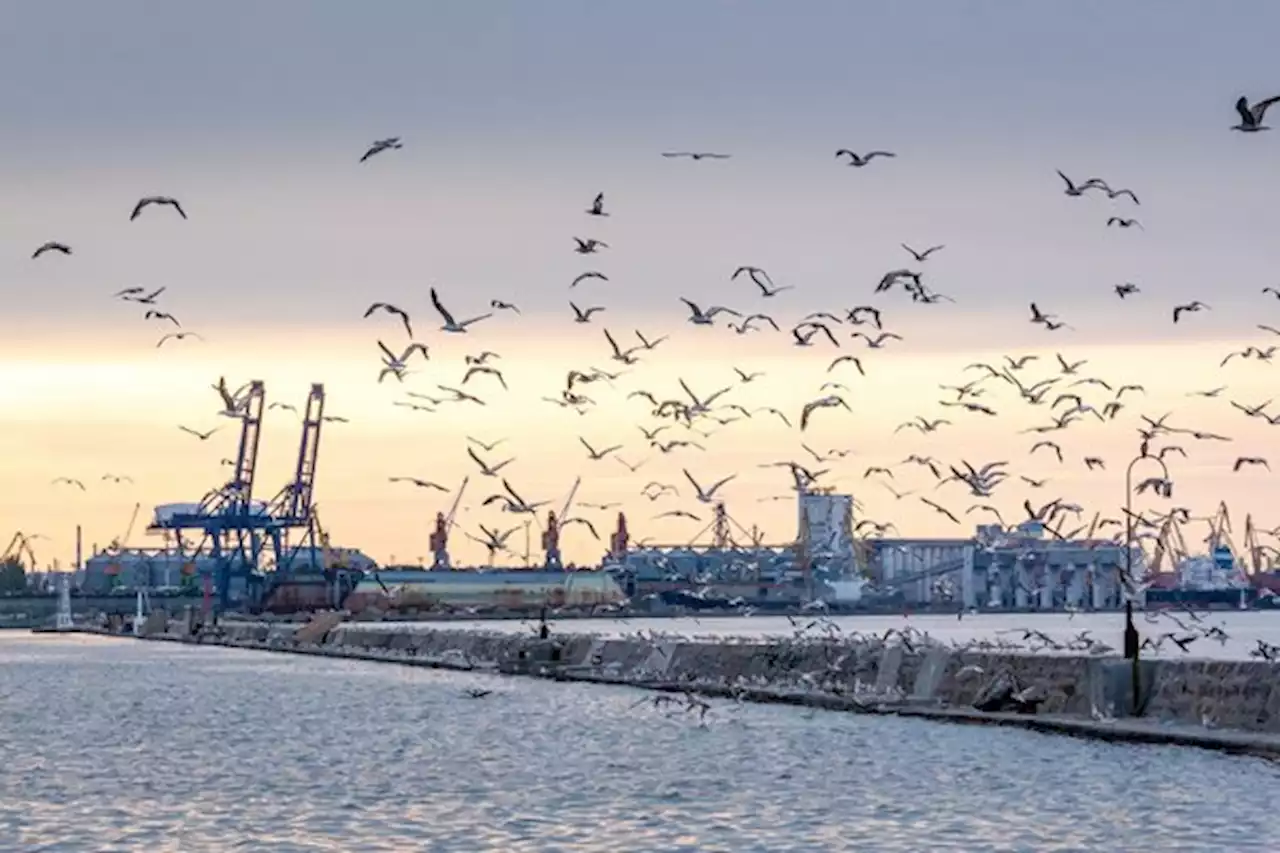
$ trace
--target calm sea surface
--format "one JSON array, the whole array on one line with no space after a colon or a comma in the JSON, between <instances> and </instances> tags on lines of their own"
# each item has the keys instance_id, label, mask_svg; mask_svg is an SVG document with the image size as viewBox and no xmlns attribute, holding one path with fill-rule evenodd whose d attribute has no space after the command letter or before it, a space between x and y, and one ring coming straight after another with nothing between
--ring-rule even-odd
<instances>
[{"instance_id":1,"label":"calm sea surface","mask_svg":"<svg viewBox=\"0 0 1280 853\"><path fill-rule=\"evenodd\" d=\"M1276 851L1280 823L1264 794L1280 782L1280 769L1266 762L1188 749L1111 745L1016 731L716 702L701 724L694 713L656 708L637 690L427 671L393 665L84 637L35 636L0 631L0 850L7 851L541 851L967 851ZM494 691L484 698L467 698L471 687Z\"/></svg>"}]
</instances>

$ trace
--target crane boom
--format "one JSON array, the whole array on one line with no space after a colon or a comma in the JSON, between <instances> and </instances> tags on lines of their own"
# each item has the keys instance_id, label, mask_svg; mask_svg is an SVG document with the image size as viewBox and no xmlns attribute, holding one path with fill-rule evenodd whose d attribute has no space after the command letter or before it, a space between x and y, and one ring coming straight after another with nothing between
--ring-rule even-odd
<instances>
[{"instance_id":1,"label":"crane boom","mask_svg":"<svg viewBox=\"0 0 1280 853\"><path fill-rule=\"evenodd\" d=\"M445 519L446 523L445 528L446 532L450 532L455 523L456 515L462 498L469 481L469 475L462 480L462 481L456 493L455 498Z\"/></svg>"},{"instance_id":2,"label":"crane boom","mask_svg":"<svg viewBox=\"0 0 1280 853\"><path fill-rule=\"evenodd\" d=\"M561 511L558 516L558 523L561 527L567 518L577 492L581 483L580 475L575 481L569 492Z\"/></svg>"}]
</instances>

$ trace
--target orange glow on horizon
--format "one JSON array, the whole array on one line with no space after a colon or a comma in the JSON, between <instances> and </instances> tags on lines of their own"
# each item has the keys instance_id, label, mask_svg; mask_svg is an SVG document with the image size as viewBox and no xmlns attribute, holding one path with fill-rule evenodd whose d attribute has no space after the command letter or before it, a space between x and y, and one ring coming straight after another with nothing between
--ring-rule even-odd
<instances>
[{"instance_id":1,"label":"orange glow on horizon","mask_svg":"<svg viewBox=\"0 0 1280 853\"><path fill-rule=\"evenodd\" d=\"M1023 461L1036 436L1017 431L1049 421L1046 408L1028 406L1004 383L990 383L985 401L1002 413L997 419L940 406L939 384L961 384L981 375L965 365L999 358L997 351L930 353L791 348L777 339L742 339L719 330L681 330L639 371L578 389L599 403L584 417L541 400L558 392L569 369L625 369L608 359L598 332L495 344L495 336L432 336L432 361L401 385L376 382L377 361L368 332L291 333L286 346L255 334L155 353L140 344L65 348L37 362L12 343L0 350L0 440L10 450L0 508L9 528L49 535L48 556L70 562L74 524L84 524L86 545L122 535L135 501L142 503L139 531L156 503L195 500L227 477L218 460L234 455L236 423L218 417L212 382L224 374L232 385L263 378L269 402L301 405L313 380L327 384L327 413L352 420L324 426L316 499L336 544L360 547L379 560L426 558L433 513L447 509L451 497L386 480L393 475L417 476L454 488L465 475L472 478L451 544L457 562L479 561L484 550L463 536L479 522L518 527L524 520L479 507L484 497L500 489L499 480L482 477L464 452L468 437L509 440L485 458L518 460L503 472L527 499L562 502L575 476L584 477L578 500L624 505L634 540L689 541L703 524L650 517L678 506L710 519L710 510L686 499L652 503L636 494L648 480L674 483L688 494L682 467L704 482L739 473L724 491L732 518L745 527L760 525L769 541L789 541L795 534L795 505L766 498L787 493L787 472L758 465L784 459L813 462L804 449L852 448L849 458L812 467L832 469L826 482L857 497L864 517L895 521L903 535L968 535L985 514L962 515L971 500L954 484L936 492L924 470L901 465L887 484L950 505L966 524L958 528L918 502L916 494L896 500L884 483L861 477L867 466L896 465L911 453L929 454L945 462L1008 459L1014 472L1052 481L1039 491L1013 481L997 492L996 505L1016 519L1023 497L1040 504L1058 495L1114 516L1123 500L1123 466L1136 447L1137 415L1173 413L1170 423L1234 435L1232 443L1183 443L1193 459L1168 458L1178 487L1174 502L1207 515L1223 495L1240 512L1261 506L1267 482L1255 472L1230 473L1236 455L1261 455L1267 429L1247 422L1225 399L1191 399L1182 389L1220 385L1216 346L1109 346L1059 350L1069 360L1090 359L1079 375L1146 382L1147 396L1133 395L1114 423L1085 422L1046 437L1062 443L1068 463L1060 466L1046 454ZM719 403L777 407L796 423L804 402L824 393L823 381L843 382L852 411L820 410L804 434L768 414L720 426L709 439L672 426L661 437L686 436L708 448L661 454L647 447L635 424L652 425L648 403L626 395L643 388L662 398L680 396L680 376L700 395L734 385ZM476 377L466 386L488 405L448 404L432 415L392 406L409 389L425 392L461 381L463 354L486 348L509 351L499 364L511 389L505 393L491 377ZM300 424L292 411L273 409L265 415L258 497L267 498L292 478ZM598 544L579 526L565 531L566 558L589 563L603 554L616 512L580 511L600 529ZM1266 366L1241 363L1233 366L1233 399L1254 403L1266 398ZM627 462L648 461L634 476L614 460L589 461L578 437L598 447L621 442ZM954 422L929 436L894 429L918 413ZM1027 382L1057 373L1054 350L1042 350L1024 372ZM868 370L865 379L848 363L824 374L825 366L840 352L856 352ZM178 424L221 431L204 443L176 429ZM1085 455L1105 457L1109 470L1088 473L1079 461ZM729 365L767 374L748 385L739 384ZM59 475L82 479L88 491L50 484ZM1083 396L1100 408L1112 395L1088 388ZM106 473L131 475L137 485L102 482ZM715 363L705 364L706 340L715 340Z\"/></svg>"}]
</instances>

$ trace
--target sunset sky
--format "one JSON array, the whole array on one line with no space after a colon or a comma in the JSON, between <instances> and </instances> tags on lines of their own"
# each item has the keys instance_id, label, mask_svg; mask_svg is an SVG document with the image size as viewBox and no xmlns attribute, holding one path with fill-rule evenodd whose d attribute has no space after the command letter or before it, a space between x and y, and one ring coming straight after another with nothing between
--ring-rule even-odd
<instances>
[{"instance_id":1,"label":"sunset sky","mask_svg":"<svg viewBox=\"0 0 1280 853\"><path fill-rule=\"evenodd\" d=\"M333 539L385 561L425 558L432 519L452 498L387 479L414 475L453 487L472 474L457 532L522 521L478 506L500 483L475 475L465 437L509 441L486 458L516 457L509 479L528 499L561 502L579 474L582 501L624 503L634 536L688 542L703 525L651 516L676 507L711 516L690 499L651 503L636 494L651 479L686 486L681 467L706 483L739 471L723 492L734 520L781 542L795 536L795 506L761 499L786 492L787 473L757 465L839 447L855 451L825 479L906 535L966 535L987 518L954 483L937 491L924 469L900 465L891 484L948 505L966 523L957 527L911 496L898 500L864 469L927 453L945 462L1010 460L1012 472L1051 480L1042 490L1011 480L992 500L1014 522L1024 497L1039 505L1057 496L1117 517L1140 414L1233 437L1229 444L1170 437L1189 457L1168 456L1178 504L1206 516L1225 498L1241 531L1245 513L1271 528L1273 475L1261 467L1230 472L1237 456L1268 456L1273 427L1232 407L1274 395L1274 365L1224 355L1280 341L1256 325L1280 326L1277 265L1279 133L1235 134L1234 98L1280 95L1270 44L1280 6L1261 2L998 3L438 2L218 4L50 1L10 5L0 26L0 107L0 274L9 325L0 340L0 538L40 532L39 557L70 562L76 522L100 545L123 533L135 502L144 508L130 544L159 544L140 532L156 503L194 500L224 479L236 436L209 384L263 379L269 402L303 403L311 381L327 385L327 411L352 421L325 425L316 499ZM985 384L998 419L941 407L939 387L979 377L967 364L1032 353L1024 383L1057 373L1055 353L1088 363L1078 375L1146 386L1110 424L1087 419L1058 434L1067 462L1026 454L1038 436L1018 432L1050 418L1001 381ZM767 415L717 428L706 449L662 454L648 448L635 424L655 425L636 389L675 398L680 376L702 394L736 383L733 366L766 374L721 402L782 408L793 420L827 380L846 383L850 409L819 411L804 435ZM835 326L842 347L793 348L787 335L690 326L680 296L794 323L808 313L874 303L901 340L874 351ZM634 329L671 338L615 384L580 389L598 403L584 417L550 404L571 369L615 369L601 329L632 342ZM482 376L467 385L487 406L448 405L431 415L392 406L407 391L460 382L465 354L494 350L511 392ZM399 350L408 339L391 317L360 318L375 299L404 306L432 355L404 384L378 383L378 339ZM298 448L298 417L278 409L266 417L257 497L269 498L289 480ZM168 288L158 303L205 339L154 345L167 328L110 294L125 287ZM426 293L434 285L458 317L484 312L495 297L520 305L459 335L442 334ZM914 304L902 290L872 296L884 271L921 268L927 284L956 303ZM1065 197L1054 169L1134 189L1141 201ZM769 299L731 272L742 263L760 265L789 290ZM180 198L191 219L156 208L129 222L135 200L154 193ZM615 461L588 462L578 437L647 465L633 475ZM594 562L604 548L578 527L567 536L568 556ZM832 159L841 147L898 153L855 170ZM928 437L894 428L918 413L955 422ZM1074 327L1051 333L1027 321L1030 300ZM395 134L406 146L357 164L371 140ZM664 160L662 150L728 151L725 161ZM607 308L588 325L573 324L568 300ZM1172 306L1195 298L1212 308L1171 323ZM574 255L573 236L609 242L597 256ZM455 534L455 560L479 560L483 549ZM30 254L49 239L72 245L72 256ZM918 265L900 245L947 247ZM842 352L862 357L867 377L847 365L824 370ZM567 290L571 279L591 268L611 277ZM1106 228L1110 215L1138 217L1144 229ZM615 513L582 511L607 535ZM224 429L200 443L177 426ZM1122 302L1111 287L1128 280L1142 290ZM608 219L583 212L603 190ZM50 484L60 475L84 480L87 491ZM1099 408L1114 396L1094 387L1084 397ZM1107 471L1085 471L1084 455L1106 458ZM132 475L135 485L103 482L104 473ZM1217 400L1185 395L1227 384Z\"/></svg>"}]
</instances>

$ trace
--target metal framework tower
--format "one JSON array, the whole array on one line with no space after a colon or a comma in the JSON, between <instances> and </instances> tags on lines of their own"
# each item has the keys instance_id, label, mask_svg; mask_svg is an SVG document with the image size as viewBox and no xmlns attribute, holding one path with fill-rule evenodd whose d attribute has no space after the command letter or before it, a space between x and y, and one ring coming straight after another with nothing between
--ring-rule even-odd
<instances>
[{"instance_id":1,"label":"metal framework tower","mask_svg":"<svg viewBox=\"0 0 1280 853\"><path fill-rule=\"evenodd\" d=\"M324 405L324 385L313 384L307 401L294 479L268 504L253 499L265 397L264 383L255 379L237 404L241 429L233 479L208 493L194 510L156 517L148 532L174 532L173 540L180 555L186 551L185 530L202 534L188 555L192 561L199 554L210 558L213 607L223 611L230 605L233 578L244 579L248 601L255 604L264 594L260 562L267 545L272 547L276 573L283 578L295 569L299 550L309 545L311 564L322 565L322 557L317 548L312 521L312 502ZM302 529L303 537L291 548L288 543L288 531Z\"/></svg>"},{"instance_id":2,"label":"metal framework tower","mask_svg":"<svg viewBox=\"0 0 1280 853\"><path fill-rule=\"evenodd\" d=\"M712 547L717 550L727 550L733 546L730 524L725 504L721 502L717 502L714 507L714 514L712 530Z\"/></svg>"}]
</instances>

